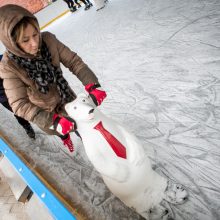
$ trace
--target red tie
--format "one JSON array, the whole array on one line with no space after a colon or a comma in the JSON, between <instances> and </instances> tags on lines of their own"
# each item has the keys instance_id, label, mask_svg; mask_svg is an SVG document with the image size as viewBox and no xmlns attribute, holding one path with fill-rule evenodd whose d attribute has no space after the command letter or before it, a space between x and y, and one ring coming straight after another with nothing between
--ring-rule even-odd
<instances>
[{"instance_id":1,"label":"red tie","mask_svg":"<svg viewBox=\"0 0 220 220\"><path fill-rule=\"evenodd\" d=\"M122 158L126 159L126 149L115 137L104 128L101 121L93 128L99 131L103 136L109 144L114 151L118 157L122 157Z\"/></svg>"}]
</instances>

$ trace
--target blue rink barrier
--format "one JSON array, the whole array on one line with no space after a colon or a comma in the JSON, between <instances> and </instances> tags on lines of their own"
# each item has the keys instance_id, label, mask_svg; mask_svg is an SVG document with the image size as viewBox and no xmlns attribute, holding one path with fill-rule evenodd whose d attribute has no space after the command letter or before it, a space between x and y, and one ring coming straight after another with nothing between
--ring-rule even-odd
<instances>
[{"instance_id":1,"label":"blue rink barrier","mask_svg":"<svg viewBox=\"0 0 220 220\"><path fill-rule=\"evenodd\" d=\"M57 220L76 220L76 219L53 194L48 189L31 170L24 164L21 160L11 149L0 137L0 150L5 157L9 160L15 169L20 175L26 183L30 188L44 204L48 209L53 218Z\"/></svg>"}]
</instances>

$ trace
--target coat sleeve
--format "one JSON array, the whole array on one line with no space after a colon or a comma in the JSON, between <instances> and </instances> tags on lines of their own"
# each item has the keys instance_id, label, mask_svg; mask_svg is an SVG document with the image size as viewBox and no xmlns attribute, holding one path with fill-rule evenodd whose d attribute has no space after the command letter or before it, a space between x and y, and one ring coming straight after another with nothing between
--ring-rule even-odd
<instances>
[{"instance_id":1,"label":"coat sleeve","mask_svg":"<svg viewBox=\"0 0 220 220\"><path fill-rule=\"evenodd\" d=\"M52 117L54 113L55 112L49 112L45 111L32 103L30 101L27 94L27 87L16 75L16 74L7 70L7 78L4 78L4 87L7 98L9 103L12 108L13 112L20 117L21 117L36 124L40 127L43 128L47 128L51 126L52 124Z\"/></svg>"},{"instance_id":2,"label":"coat sleeve","mask_svg":"<svg viewBox=\"0 0 220 220\"><path fill-rule=\"evenodd\" d=\"M83 85L87 85L89 83L98 83L98 80L96 76L93 72L83 61L78 55L65 45L56 38L54 34L49 33L53 39L55 46L56 44L57 51L59 55L59 59L62 64L67 68L75 75L76 75L78 79L82 82Z\"/></svg>"}]
</instances>

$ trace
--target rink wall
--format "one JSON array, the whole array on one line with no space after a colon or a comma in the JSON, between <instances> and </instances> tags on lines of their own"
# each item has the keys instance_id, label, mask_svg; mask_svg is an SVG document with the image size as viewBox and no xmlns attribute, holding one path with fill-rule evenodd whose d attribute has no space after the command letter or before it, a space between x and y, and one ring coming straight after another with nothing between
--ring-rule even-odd
<instances>
[{"instance_id":1,"label":"rink wall","mask_svg":"<svg viewBox=\"0 0 220 220\"><path fill-rule=\"evenodd\" d=\"M69 11L67 5L64 1L61 1L57 0L46 7L40 11L35 14L39 22L41 29L45 27L55 20L60 18L59 17L61 16Z\"/></svg>"},{"instance_id":2,"label":"rink wall","mask_svg":"<svg viewBox=\"0 0 220 220\"><path fill-rule=\"evenodd\" d=\"M19 5L25 8L26 8L33 13L35 13L39 11L45 7L49 4L50 4L50 1L48 0L33 0L29 1L19 0L0 0L0 7L7 4L14 4Z\"/></svg>"},{"instance_id":3,"label":"rink wall","mask_svg":"<svg viewBox=\"0 0 220 220\"><path fill-rule=\"evenodd\" d=\"M13 179L13 185L16 185L16 191L11 188L13 193L18 192L19 188L18 186L22 180L30 188L34 194L27 200L21 201L25 203L29 203L33 206L29 209L33 210L32 214L33 219L39 219L37 218L45 219L64 220L62 219L74 220L79 219L77 220L83 219L75 209L68 204L62 197L62 195L57 192L35 168L23 157L21 153L17 152L13 146L9 147L10 143L6 139L6 138L1 135L0 142L0 151L7 159L11 165L14 170L13 172L9 173L9 179ZM43 209L47 208L49 215L47 212L40 210L34 210L37 208L39 209L36 202L30 202L33 197L37 197L44 206L40 208ZM20 178L16 177L13 173L15 171ZM7 162L2 165L7 165ZM0 167L2 169L5 167ZM9 170L5 172L9 172L10 168ZM44 213L40 215L40 213Z\"/></svg>"}]
</instances>

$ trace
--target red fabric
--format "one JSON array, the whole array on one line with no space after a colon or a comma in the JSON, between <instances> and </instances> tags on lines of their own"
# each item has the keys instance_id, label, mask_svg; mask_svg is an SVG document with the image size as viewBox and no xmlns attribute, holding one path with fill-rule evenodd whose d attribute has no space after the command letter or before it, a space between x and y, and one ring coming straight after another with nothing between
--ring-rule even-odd
<instances>
[{"instance_id":1,"label":"red fabric","mask_svg":"<svg viewBox=\"0 0 220 220\"><path fill-rule=\"evenodd\" d=\"M59 115L58 114L54 114L52 120L53 118L53 123L54 121L58 116L59 118Z\"/></svg>"},{"instance_id":2,"label":"red fabric","mask_svg":"<svg viewBox=\"0 0 220 220\"><path fill-rule=\"evenodd\" d=\"M64 145L67 147L68 147L69 151L72 152L74 151L74 146L71 139L69 133L67 137L67 138L62 140Z\"/></svg>"},{"instance_id":3,"label":"red fabric","mask_svg":"<svg viewBox=\"0 0 220 220\"><path fill-rule=\"evenodd\" d=\"M87 84L85 87L85 89L90 95L93 99L93 100L95 103L95 104L99 106L106 97L107 96L106 92L99 89L100 88L102 87L98 86L97 88L96 84L92 83L91 84ZM95 101L94 99L95 97Z\"/></svg>"},{"instance_id":4,"label":"red fabric","mask_svg":"<svg viewBox=\"0 0 220 220\"><path fill-rule=\"evenodd\" d=\"M53 123L58 117L58 124L60 124L62 128L62 133L63 135L67 134L73 129L74 125L73 123L64 117L57 115L59 114L54 114L53 117Z\"/></svg>"},{"instance_id":5,"label":"red fabric","mask_svg":"<svg viewBox=\"0 0 220 220\"><path fill-rule=\"evenodd\" d=\"M103 136L109 144L118 157L124 158L124 159L128 158L126 156L126 149L112 134L104 128L101 121L93 128L99 131Z\"/></svg>"}]
</instances>

